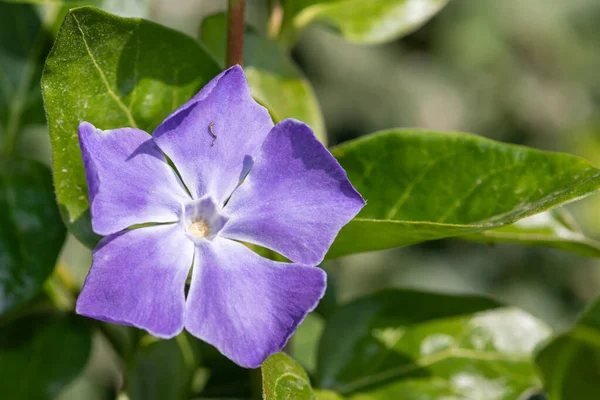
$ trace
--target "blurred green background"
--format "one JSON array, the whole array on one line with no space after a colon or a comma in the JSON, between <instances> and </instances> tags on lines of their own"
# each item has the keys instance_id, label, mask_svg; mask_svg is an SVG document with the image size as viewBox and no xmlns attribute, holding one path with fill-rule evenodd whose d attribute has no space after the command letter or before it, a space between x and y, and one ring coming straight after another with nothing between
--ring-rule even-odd
<instances>
[{"instance_id":1,"label":"blurred green background","mask_svg":"<svg viewBox=\"0 0 600 400\"><path fill-rule=\"evenodd\" d=\"M547 1L543 0L455 0L421 29L399 41L379 46L365 46L350 44L323 26L312 26L303 33L292 54L314 87L323 110L330 146L381 129L395 127L417 127L435 130L471 132L498 140L579 155L600 166L600 2L593 0ZM546 248L511 245L488 245L455 240L444 240L388 251L350 256L324 265L333 279L328 296L342 303L387 287L406 287L466 293L482 293L519 307L542 319L558 330L567 328L590 298L598 294L600 287L600 261ZM130 1L125 9L115 1L117 13L127 16L141 15L196 36L203 17L226 9L226 1L153 0L147 13L145 2ZM106 342L98 336L94 343L93 357L84 374L61 395L60 399L110 399L118 377L116 359L107 349ZM90 251L69 236L60 258L60 268L70 272L79 286L82 282L91 264ZM314 339L322 328L321 318L313 315L301 328L294 343L296 356L310 370L314 363ZM28 126L20 143L21 152L49 164L49 141L45 124ZM600 198L596 196L569 206L587 234L600 238ZM261 2L249 1L248 20L253 25L264 25L265 9ZM42 16L49 11L44 6L39 6ZM194 379L204 380L201 370Z\"/></svg>"}]
</instances>

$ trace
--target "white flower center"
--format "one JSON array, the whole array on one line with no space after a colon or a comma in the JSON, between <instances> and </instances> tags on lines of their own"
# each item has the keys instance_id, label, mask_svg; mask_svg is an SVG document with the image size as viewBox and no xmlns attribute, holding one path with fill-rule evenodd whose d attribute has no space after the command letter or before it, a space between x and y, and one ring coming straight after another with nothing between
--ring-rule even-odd
<instances>
[{"instance_id":1,"label":"white flower center","mask_svg":"<svg viewBox=\"0 0 600 400\"><path fill-rule=\"evenodd\" d=\"M189 233L196 237L200 238L204 238L210 235L210 229L207 223L203 220L199 220L199 221L192 222L190 226L188 228Z\"/></svg>"},{"instance_id":2,"label":"white flower center","mask_svg":"<svg viewBox=\"0 0 600 400\"><path fill-rule=\"evenodd\" d=\"M213 240L228 220L226 216L222 214L220 206L208 195L200 199L191 201L183 206L183 214L181 222L186 232L194 241L203 240Z\"/></svg>"}]
</instances>

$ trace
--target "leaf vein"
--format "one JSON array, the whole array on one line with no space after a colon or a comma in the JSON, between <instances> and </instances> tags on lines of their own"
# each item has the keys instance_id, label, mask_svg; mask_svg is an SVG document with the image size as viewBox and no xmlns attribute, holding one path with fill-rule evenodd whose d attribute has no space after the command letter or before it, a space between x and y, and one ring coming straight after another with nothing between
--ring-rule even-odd
<instances>
[{"instance_id":1,"label":"leaf vein","mask_svg":"<svg viewBox=\"0 0 600 400\"><path fill-rule=\"evenodd\" d=\"M453 153L429 162L419 175L407 185L402 195L389 211L385 219L393 219L396 215L403 204L407 201L409 196L416 185L424 179L426 175L430 172L432 168L440 162L446 159L450 158L456 154Z\"/></svg>"},{"instance_id":2,"label":"leaf vein","mask_svg":"<svg viewBox=\"0 0 600 400\"><path fill-rule=\"evenodd\" d=\"M118 95L114 92L110 86L105 74L97 62L89 46L79 21L73 13L72 15L81 34L83 43L84 43L86 50L107 90L107 93L111 96L127 117L129 122L132 127L137 128L137 125L130 110L122 101Z\"/></svg>"},{"instance_id":3,"label":"leaf vein","mask_svg":"<svg viewBox=\"0 0 600 400\"><path fill-rule=\"evenodd\" d=\"M448 209L437 221L439 223L443 223L451 214L453 212L461 206L463 202L467 199L487 180L493 176L506 171L522 166L522 163L517 163L506 167L495 169L490 171L482 177L477 180L466 192L464 196L456 200Z\"/></svg>"}]
</instances>

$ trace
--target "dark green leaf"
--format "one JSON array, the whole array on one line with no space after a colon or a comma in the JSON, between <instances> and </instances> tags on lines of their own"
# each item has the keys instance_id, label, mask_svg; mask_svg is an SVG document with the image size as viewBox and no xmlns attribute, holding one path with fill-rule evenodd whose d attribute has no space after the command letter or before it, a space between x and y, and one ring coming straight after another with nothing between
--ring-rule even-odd
<instances>
[{"instance_id":1,"label":"dark green leaf","mask_svg":"<svg viewBox=\"0 0 600 400\"><path fill-rule=\"evenodd\" d=\"M219 72L219 68L209 55L191 38L172 30L144 20L120 18L93 8L85 7L70 11L64 21L52 50L47 60L42 80L42 87L52 143L54 179L57 199L67 226L81 241L92 247L97 240L90 227L86 183L77 136L77 127L81 121L88 121L102 129L110 129L129 126L151 131L172 111L195 94L205 83Z\"/></svg>"},{"instance_id":2,"label":"dark green leaf","mask_svg":"<svg viewBox=\"0 0 600 400\"><path fill-rule=\"evenodd\" d=\"M236 398L249 397L252 389L250 385L251 379L251 370L243 368L234 363L223 355L214 347L202 341L191 336L188 336L191 344L196 353L202 367L208 370L209 376L200 394L204 398Z\"/></svg>"},{"instance_id":3,"label":"dark green leaf","mask_svg":"<svg viewBox=\"0 0 600 400\"><path fill-rule=\"evenodd\" d=\"M271 400L286 400L290 399L301 400L316 400L316 396L312 389L308 375L296 361L284 353L278 353L269 357L261 366L262 378L263 398Z\"/></svg>"},{"instance_id":4,"label":"dark green leaf","mask_svg":"<svg viewBox=\"0 0 600 400\"><path fill-rule=\"evenodd\" d=\"M282 35L285 42L290 43L294 40L296 33L314 21L323 22L331 26L347 40L358 43L369 43L373 44L385 42L396 39L414 31L427 21L447 4L448 0L371 0L367 1L359 0L288 0L283 2L284 6Z\"/></svg>"},{"instance_id":5,"label":"dark green leaf","mask_svg":"<svg viewBox=\"0 0 600 400\"><path fill-rule=\"evenodd\" d=\"M15 321L0 329L0 392L3 398L14 400L49 400L53 398L82 371L87 361L91 347L91 332L78 317L68 317L52 318L48 316L42 317L30 317Z\"/></svg>"},{"instance_id":6,"label":"dark green leaf","mask_svg":"<svg viewBox=\"0 0 600 400\"><path fill-rule=\"evenodd\" d=\"M0 314L17 306L32 298L41 288L43 283L53 270L66 234L54 197L49 168L36 162L27 160L0 161L0 243Z\"/></svg>"},{"instance_id":7,"label":"dark green leaf","mask_svg":"<svg viewBox=\"0 0 600 400\"><path fill-rule=\"evenodd\" d=\"M244 41L244 56L245 72L254 97L259 102L268 108L276 122L288 118L294 118L309 124L321 142L326 143L327 139L323 117L316 96L310 83L305 77L286 52L275 42L259 36L251 29L247 29ZM225 58L226 36L226 23L224 14L218 14L207 18L203 21L200 35L203 42L223 65Z\"/></svg>"},{"instance_id":8,"label":"dark green leaf","mask_svg":"<svg viewBox=\"0 0 600 400\"><path fill-rule=\"evenodd\" d=\"M447 398L514 400L533 387L539 386L531 358L534 347L549 334L547 326L520 310L502 307L488 299L472 296L457 296L409 291L389 290L358 300L342 308L328 320L321 342L318 365L318 387L330 389L345 395L361 393L355 398L368 399L383 399L430 400Z\"/></svg>"},{"instance_id":9,"label":"dark green leaf","mask_svg":"<svg viewBox=\"0 0 600 400\"><path fill-rule=\"evenodd\" d=\"M186 359L193 355L183 353L177 342L178 338L169 340L159 340L141 348L138 352L133 366L128 375L131 380L128 387L129 396L131 400L179 400L188 399L189 395L194 364L193 360Z\"/></svg>"},{"instance_id":10,"label":"dark green leaf","mask_svg":"<svg viewBox=\"0 0 600 400\"><path fill-rule=\"evenodd\" d=\"M470 134L442 133L399 129L382 132L338 146L331 151L346 170L351 181L368 202L357 218L343 228L328 254L329 258L360 252L384 249L497 228L513 223L518 220L591 194L600 188L600 171L582 159L565 154L545 152L520 146L504 144Z\"/></svg>"},{"instance_id":11,"label":"dark green leaf","mask_svg":"<svg viewBox=\"0 0 600 400\"><path fill-rule=\"evenodd\" d=\"M536 359L537 364L542 373L544 385L550 400L595 400L600 398L600 298L596 298L589 308L584 312L575 325L570 331L555 338L551 341L538 352Z\"/></svg>"},{"instance_id":12,"label":"dark green leaf","mask_svg":"<svg viewBox=\"0 0 600 400\"><path fill-rule=\"evenodd\" d=\"M326 292L322 299L320 300L318 305L314 312L324 317L324 318L328 318L332 313L336 311L338 304L338 284L334 276L333 269L334 267L330 264L325 263L320 266L327 272L327 287Z\"/></svg>"},{"instance_id":13,"label":"dark green leaf","mask_svg":"<svg viewBox=\"0 0 600 400\"><path fill-rule=\"evenodd\" d=\"M20 4L10 4L0 2L0 145L5 154L12 154L23 125L34 123L41 124L45 122L43 111L39 81L41 77L44 57L51 44L49 37L44 31L39 18L33 6Z\"/></svg>"},{"instance_id":14,"label":"dark green leaf","mask_svg":"<svg viewBox=\"0 0 600 400\"><path fill-rule=\"evenodd\" d=\"M553 209L518 221L511 225L468 235L460 238L488 243L513 243L551 247L590 257L600 257L600 243L584 235L578 228L566 224L563 217L571 218L570 214L563 210Z\"/></svg>"}]
</instances>

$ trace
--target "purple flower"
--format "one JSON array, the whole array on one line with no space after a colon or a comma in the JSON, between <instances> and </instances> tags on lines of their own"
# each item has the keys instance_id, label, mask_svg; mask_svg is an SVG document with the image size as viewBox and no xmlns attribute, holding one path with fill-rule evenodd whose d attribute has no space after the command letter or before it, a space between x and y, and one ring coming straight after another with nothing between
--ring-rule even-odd
<instances>
[{"instance_id":1,"label":"purple flower","mask_svg":"<svg viewBox=\"0 0 600 400\"><path fill-rule=\"evenodd\" d=\"M325 291L326 274L317 267L342 226L349 222L364 205L364 200L348 181L345 172L304 123L289 119L274 126L267 110L253 101L241 67L235 66L218 75L193 98L169 116L151 136L141 130L130 128L102 131L84 121L78 129L88 187L93 230L104 237L93 252L93 264L77 302L77 313L100 320L143 328L156 337L171 338L186 328L193 335L213 345L240 366L257 368L268 356L281 350L307 313L314 309ZM286 256L292 263L275 262L257 255L241 242L262 246ZM186 280L193 264L191 283L186 297ZM177 172L167 162L165 155L173 162Z\"/></svg>"}]
</instances>

